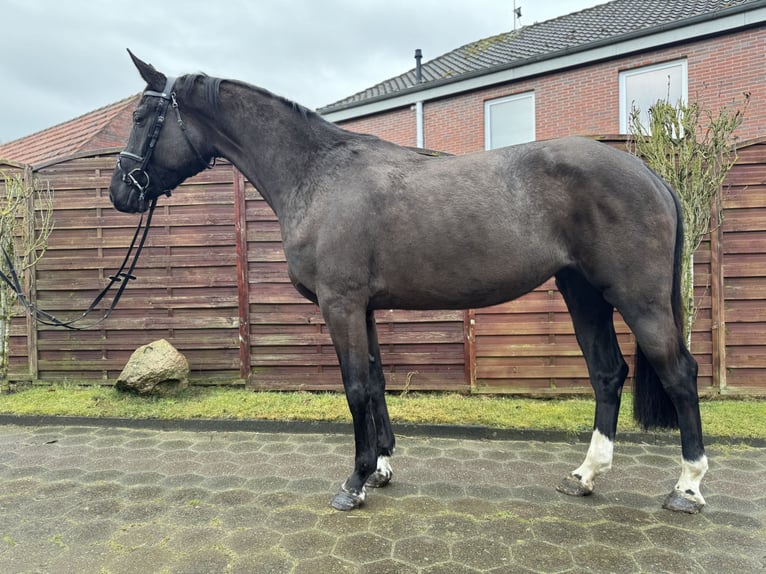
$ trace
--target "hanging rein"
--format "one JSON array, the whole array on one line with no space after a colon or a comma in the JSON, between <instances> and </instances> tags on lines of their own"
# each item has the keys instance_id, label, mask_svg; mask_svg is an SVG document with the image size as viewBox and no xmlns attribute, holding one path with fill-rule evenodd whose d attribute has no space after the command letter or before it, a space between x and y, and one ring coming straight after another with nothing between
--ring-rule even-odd
<instances>
[{"instance_id":1,"label":"hanging rein","mask_svg":"<svg viewBox=\"0 0 766 574\"><path fill-rule=\"evenodd\" d=\"M137 279L133 273L145 243L157 202L158 195L149 199L149 206L144 225L144 213L140 218L127 252L118 271L109 277L109 282L83 313L71 320L61 320L49 313L40 309L24 295L17 272L13 266L12 258L3 246L3 254L8 270L8 275L0 269L0 280L4 281L16 295L18 300L29 314L39 324L77 330L84 330L92 328L104 322L113 312L130 280ZM119 153L117 166L122 174L122 181L126 183L139 194L139 203L143 206L147 200L147 190L151 181L149 164L165 120L168 104L175 111L177 122L188 143L206 169L215 166L215 157L210 164L204 160L189 136L179 111L175 92L171 91L176 78L168 77L163 92L145 90L144 96L155 97L159 99L150 136L145 142L140 154L124 151ZM120 284L108 308L99 319L83 326L79 325L99 304L116 283ZM121 165L124 158L139 164L128 171ZM171 191L165 188L163 193L170 197ZM155 181L161 182L160 178L155 177ZM136 249L131 262L134 247Z\"/></svg>"}]
</instances>

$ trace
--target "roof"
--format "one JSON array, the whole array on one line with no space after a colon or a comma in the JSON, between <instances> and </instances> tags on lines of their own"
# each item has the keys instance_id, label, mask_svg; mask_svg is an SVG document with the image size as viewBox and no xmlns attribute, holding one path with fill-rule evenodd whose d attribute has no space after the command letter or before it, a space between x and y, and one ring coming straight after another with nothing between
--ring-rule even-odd
<instances>
[{"instance_id":1,"label":"roof","mask_svg":"<svg viewBox=\"0 0 766 574\"><path fill-rule=\"evenodd\" d=\"M59 158L84 152L124 146L129 135L132 123L132 112L138 103L140 93L83 115L79 117L38 132L4 144L0 144L0 158L30 165L35 165Z\"/></svg>"},{"instance_id":2,"label":"roof","mask_svg":"<svg viewBox=\"0 0 766 574\"><path fill-rule=\"evenodd\" d=\"M393 97L405 93L415 92L477 76L576 51L583 50L606 43L615 43L631 36L654 33L766 5L762 0L628 0L615 0L584 10L480 40L463 46L422 64L422 81L418 85L414 68L405 73L382 82L348 97L318 109L319 113L325 114Z\"/></svg>"}]
</instances>

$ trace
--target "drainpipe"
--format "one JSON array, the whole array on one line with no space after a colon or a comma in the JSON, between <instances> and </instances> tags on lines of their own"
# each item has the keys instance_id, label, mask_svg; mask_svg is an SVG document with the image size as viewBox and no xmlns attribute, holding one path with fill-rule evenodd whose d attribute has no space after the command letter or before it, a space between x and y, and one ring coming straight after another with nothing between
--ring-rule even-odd
<instances>
[{"instance_id":1,"label":"drainpipe","mask_svg":"<svg viewBox=\"0 0 766 574\"><path fill-rule=\"evenodd\" d=\"M419 101L415 103L416 123L416 146L420 148L424 148L425 146L424 140L423 119L423 101Z\"/></svg>"},{"instance_id":2,"label":"drainpipe","mask_svg":"<svg viewBox=\"0 0 766 574\"><path fill-rule=\"evenodd\" d=\"M425 147L424 136L423 100L416 102L415 106L416 120L416 146L420 148ZM421 49L415 49L416 71L416 84L422 83L422 53Z\"/></svg>"}]
</instances>

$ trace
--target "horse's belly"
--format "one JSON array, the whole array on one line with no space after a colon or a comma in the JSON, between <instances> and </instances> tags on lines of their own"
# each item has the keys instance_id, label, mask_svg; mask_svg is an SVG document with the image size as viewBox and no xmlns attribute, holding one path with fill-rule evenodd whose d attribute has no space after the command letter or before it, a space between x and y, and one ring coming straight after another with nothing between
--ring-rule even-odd
<instances>
[{"instance_id":1,"label":"horse's belly","mask_svg":"<svg viewBox=\"0 0 766 574\"><path fill-rule=\"evenodd\" d=\"M455 272L437 272L429 274L414 267L407 276L398 275L394 280L383 281L380 289L375 289L371 298L371 305L375 308L424 309L460 309L485 307L505 302L519 297L527 293L544 282L558 270L554 266L543 265L521 271L498 275L487 272L477 273L467 269Z\"/></svg>"}]
</instances>

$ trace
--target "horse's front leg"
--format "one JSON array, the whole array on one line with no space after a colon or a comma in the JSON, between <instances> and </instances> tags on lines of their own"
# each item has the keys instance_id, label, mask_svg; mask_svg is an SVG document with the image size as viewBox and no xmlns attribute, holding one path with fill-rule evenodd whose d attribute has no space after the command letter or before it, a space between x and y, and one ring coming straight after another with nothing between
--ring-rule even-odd
<instances>
[{"instance_id":1,"label":"horse's front leg","mask_svg":"<svg viewBox=\"0 0 766 574\"><path fill-rule=\"evenodd\" d=\"M321 308L336 350L340 365L345 393L352 417L355 441L355 458L354 471L341 486L339 491L332 500L331 505L338 510L349 510L359 507L366 498L365 483L376 470L377 454L377 440L372 408L369 378L370 374L367 331L365 317L365 305L359 304L344 298L335 298L328 301L321 301Z\"/></svg>"},{"instance_id":2,"label":"horse's front leg","mask_svg":"<svg viewBox=\"0 0 766 574\"><path fill-rule=\"evenodd\" d=\"M385 487L390 481L393 473L389 458L393 455L395 444L395 438L392 430L385 397L385 378L382 366L374 313L369 309L366 314L366 321L369 357L369 374L372 412L377 434L377 466L375 472L368 478L366 485L375 488Z\"/></svg>"}]
</instances>

